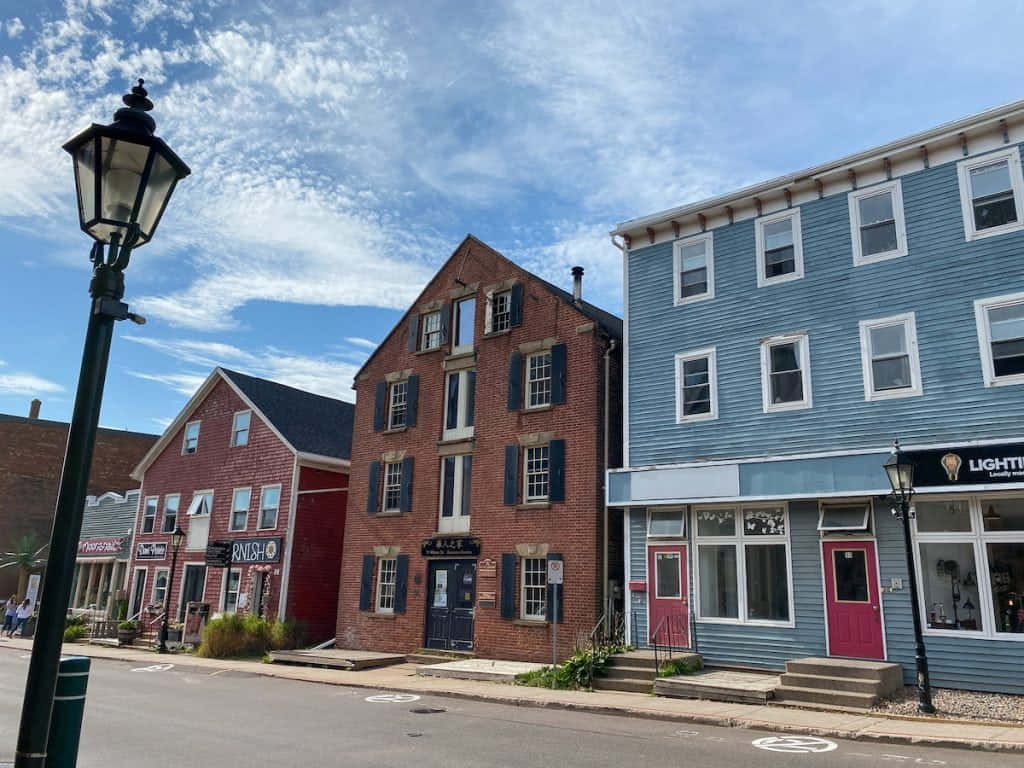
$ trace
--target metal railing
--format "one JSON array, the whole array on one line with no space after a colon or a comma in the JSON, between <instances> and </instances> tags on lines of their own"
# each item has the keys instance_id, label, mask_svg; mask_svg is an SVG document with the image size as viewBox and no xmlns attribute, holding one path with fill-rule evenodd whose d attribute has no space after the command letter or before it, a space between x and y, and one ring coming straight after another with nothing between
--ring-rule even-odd
<instances>
[{"instance_id":1,"label":"metal railing","mask_svg":"<svg viewBox=\"0 0 1024 768\"><path fill-rule=\"evenodd\" d=\"M675 652L690 650L685 616L667 615L662 618L649 637L649 643L654 652L654 658L656 672L660 672L662 662L670 660Z\"/></svg>"}]
</instances>

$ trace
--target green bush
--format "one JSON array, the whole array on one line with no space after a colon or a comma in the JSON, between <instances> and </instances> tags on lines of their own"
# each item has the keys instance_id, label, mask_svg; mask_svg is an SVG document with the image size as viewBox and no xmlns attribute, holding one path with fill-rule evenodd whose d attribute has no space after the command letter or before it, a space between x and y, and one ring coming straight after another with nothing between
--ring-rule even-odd
<instances>
[{"instance_id":1,"label":"green bush","mask_svg":"<svg viewBox=\"0 0 1024 768\"><path fill-rule=\"evenodd\" d=\"M117 625L117 629L120 630L129 631L129 630L137 632L139 631L139 622L136 620L131 620L129 621L122 621Z\"/></svg>"},{"instance_id":2,"label":"green bush","mask_svg":"<svg viewBox=\"0 0 1024 768\"><path fill-rule=\"evenodd\" d=\"M301 623L293 619L272 622L250 614L227 614L207 623L203 632L203 638L198 650L198 655L211 658L261 657L271 650L279 650L300 647L304 641L304 629Z\"/></svg>"},{"instance_id":3,"label":"green bush","mask_svg":"<svg viewBox=\"0 0 1024 768\"><path fill-rule=\"evenodd\" d=\"M676 659L672 659L662 664L658 672L658 677L668 677L682 675L691 675L703 669L702 659L698 658Z\"/></svg>"},{"instance_id":4,"label":"green bush","mask_svg":"<svg viewBox=\"0 0 1024 768\"><path fill-rule=\"evenodd\" d=\"M88 631L84 623L79 623L71 624L65 628L63 636L63 641L67 643L78 642L87 635Z\"/></svg>"},{"instance_id":5,"label":"green bush","mask_svg":"<svg viewBox=\"0 0 1024 768\"><path fill-rule=\"evenodd\" d=\"M609 644L590 649L579 649L563 663L555 668L547 667L543 669L517 676L515 680L516 684L527 686L567 689L587 689L592 688L594 677L607 675L608 659L615 654L632 650L632 647L621 644Z\"/></svg>"},{"instance_id":6,"label":"green bush","mask_svg":"<svg viewBox=\"0 0 1024 768\"><path fill-rule=\"evenodd\" d=\"M82 615L75 615L77 616L66 617L65 624L65 629L73 626L85 626L85 621Z\"/></svg>"},{"instance_id":7,"label":"green bush","mask_svg":"<svg viewBox=\"0 0 1024 768\"><path fill-rule=\"evenodd\" d=\"M567 689L575 687L562 672L562 667L546 667L515 676L514 684L523 686L562 689Z\"/></svg>"},{"instance_id":8,"label":"green bush","mask_svg":"<svg viewBox=\"0 0 1024 768\"><path fill-rule=\"evenodd\" d=\"M282 650L300 648L305 642L305 628L302 623L292 618L282 621L275 621L270 626L271 648L275 650Z\"/></svg>"}]
</instances>

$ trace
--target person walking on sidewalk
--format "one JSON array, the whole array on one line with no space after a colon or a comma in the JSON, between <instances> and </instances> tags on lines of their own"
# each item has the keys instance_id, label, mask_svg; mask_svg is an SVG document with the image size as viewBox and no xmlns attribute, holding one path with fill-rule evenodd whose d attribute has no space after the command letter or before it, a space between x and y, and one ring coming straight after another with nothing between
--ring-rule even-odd
<instances>
[{"instance_id":1,"label":"person walking on sidewalk","mask_svg":"<svg viewBox=\"0 0 1024 768\"><path fill-rule=\"evenodd\" d=\"M25 598L21 605L18 606L16 614L16 626L9 632L8 637L12 637L14 633L19 631L23 637L25 633L24 628L28 619L32 615L31 601L29 598Z\"/></svg>"},{"instance_id":2,"label":"person walking on sidewalk","mask_svg":"<svg viewBox=\"0 0 1024 768\"><path fill-rule=\"evenodd\" d=\"M11 631L14 627L16 614L17 613L18 603L15 595L11 595L11 596L6 603L5 608L3 627L0 631L7 632Z\"/></svg>"}]
</instances>

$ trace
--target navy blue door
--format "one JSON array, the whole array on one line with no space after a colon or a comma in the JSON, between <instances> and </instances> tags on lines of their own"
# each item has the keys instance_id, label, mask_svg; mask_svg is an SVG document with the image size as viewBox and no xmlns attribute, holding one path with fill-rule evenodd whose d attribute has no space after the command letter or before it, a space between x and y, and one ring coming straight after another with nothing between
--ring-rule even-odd
<instances>
[{"instance_id":1,"label":"navy blue door","mask_svg":"<svg viewBox=\"0 0 1024 768\"><path fill-rule=\"evenodd\" d=\"M450 650L473 650L473 626L475 611L475 580L476 562L469 560L431 561L429 568L427 624L426 631L426 647Z\"/></svg>"}]
</instances>

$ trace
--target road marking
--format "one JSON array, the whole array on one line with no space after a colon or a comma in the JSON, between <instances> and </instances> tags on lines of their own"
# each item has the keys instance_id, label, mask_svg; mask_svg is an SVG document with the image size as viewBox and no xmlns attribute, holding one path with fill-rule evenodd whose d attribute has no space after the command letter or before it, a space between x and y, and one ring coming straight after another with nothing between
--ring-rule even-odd
<instances>
[{"instance_id":1,"label":"road marking","mask_svg":"<svg viewBox=\"0 0 1024 768\"><path fill-rule=\"evenodd\" d=\"M675 735L687 738L698 736L699 732L695 731L685 730L675 730Z\"/></svg>"},{"instance_id":2,"label":"road marking","mask_svg":"<svg viewBox=\"0 0 1024 768\"><path fill-rule=\"evenodd\" d=\"M167 664L156 664L144 667L136 668L132 669L133 672L158 672L167 671L173 668L174 664L165 663Z\"/></svg>"},{"instance_id":3,"label":"road marking","mask_svg":"<svg viewBox=\"0 0 1024 768\"><path fill-rule=\"evenodd\" d=\"M31 658L31 654L23 654L19 656L22 659L29 659Z\"/></svg>"},{"instance_id":4,"label":"road marking","mask_svg":"<svg viewBox=\"0 0 1024 768\"><path fill-rule=\"evenodd\" d=\"M412 694L394 693L383 694L366 697L365 701L372 703L409 703L420 700L420 696Z\"/></svg>"},{"instance_id":5,"label":"road marking","mask_svg":"<svg viewBox=\"0 0 1024 768\"><path fill-rule=\"evenodd\" d=\"M793 753L817 753L831 751L837 749L838 744L829 740L808 736L772 736L753 740L752 745L756 748L774 752Z\"/></svg>"}]
</instances>

